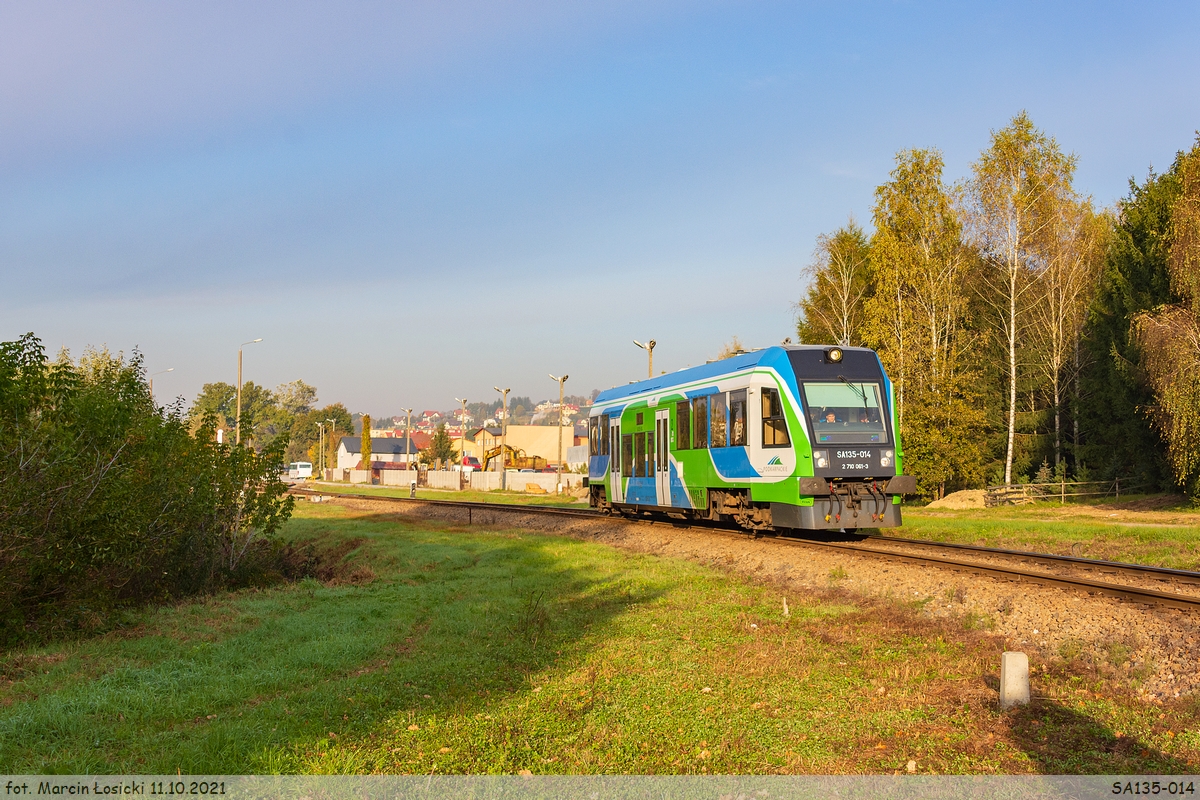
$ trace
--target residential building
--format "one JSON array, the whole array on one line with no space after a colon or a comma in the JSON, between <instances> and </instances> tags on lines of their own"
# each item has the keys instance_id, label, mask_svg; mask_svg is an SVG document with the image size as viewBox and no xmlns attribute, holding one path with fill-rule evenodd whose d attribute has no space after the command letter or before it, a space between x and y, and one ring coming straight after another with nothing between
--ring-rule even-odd
<instances>
[{"instance_id":1,"label":"residential building","mask_svg":"<svg viewBox=\"0 0 1200 800\"><path fill-rule=\"evenodd\" d=\"M420 450L429 445L429 437L414 433L410 442L402 435L398 437L371 437L371 459L373 464L381 462L388 464L404 464L415 463L418 459ZM346 436L341 439L337 451L337 469L349 469L366 468L360 466L362 457L360 436Z\"/></svg>"}]
</instances>

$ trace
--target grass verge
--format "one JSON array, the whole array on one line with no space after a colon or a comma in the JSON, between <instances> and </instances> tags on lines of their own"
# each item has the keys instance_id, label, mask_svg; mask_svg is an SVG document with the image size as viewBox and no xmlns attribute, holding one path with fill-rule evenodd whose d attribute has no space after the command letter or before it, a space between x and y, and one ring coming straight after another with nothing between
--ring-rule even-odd
<instances>
[{"instance_id":1,"label":"grass verge","mask_svg":"<svg viewBox=\"0 0 1200 800\"><path fill-rule=\"evenodd\" d=\"M337 564L319 581L215 597L131 616L128 628L102 637L40 649L6 652L0 662L0 772L248 773L253 772L687 773L894 772L912 763L918 772L1184 772L1200 751L1195 705L1145 706L1113 678L1066 661L1037 666L1034 706L1005 713L995 708L994 681L1001 646L994 638L956 622L921 621L902 604L864 604L834 588L811 597L791 596L786 617L779 587L751 583L691 562L634 554L578 540L512 531L444 528L327 505L302 505L287 530L290 538L312 542Z\"/></svg>"},{"instance_id":2,"label":"grass verge","mask_svg":"<svg viewBox=\"0 0 1200 800\"><path fill-rule=\"evenodd\" d=\"M1032 506L963 510L933 510L905 508L903 528L885 534L940 541L1072 555L1183 569L1200 569L1200 515L1188 512L1165 513L1128 511L1115 506L1060 505L1056 503Z\"/></svg>"}]
</instances>

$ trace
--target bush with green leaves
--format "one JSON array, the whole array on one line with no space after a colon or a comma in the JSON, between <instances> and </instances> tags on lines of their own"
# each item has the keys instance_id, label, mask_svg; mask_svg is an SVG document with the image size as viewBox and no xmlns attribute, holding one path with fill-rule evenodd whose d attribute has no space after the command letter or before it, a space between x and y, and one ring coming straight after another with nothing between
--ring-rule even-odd
<instances>
[{"instance_id":1,"label":"bush with green leaves","mask_svg":"<svg viewBox=\"0 0 1200 800\"><path fill-rule=\"evenodd\" d=\"M157 408L151 398L139 354L127 360L104 351L89 350L75 363L65 354L48 362L40 341L29 333L16 341L0 343L0 643L102 627L115 608L267 580L278 567L281 549L273 536L290 515L293 502L277 475L286 441L276 441L261 451L215 442L215 418L203 422L193 436L178 404Z\"/></svg>"}]
</instances>

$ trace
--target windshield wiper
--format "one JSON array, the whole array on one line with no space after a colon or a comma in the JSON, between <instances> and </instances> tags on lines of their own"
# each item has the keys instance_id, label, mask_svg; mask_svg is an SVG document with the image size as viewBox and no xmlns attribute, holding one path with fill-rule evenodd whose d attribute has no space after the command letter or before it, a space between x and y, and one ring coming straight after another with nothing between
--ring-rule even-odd
<instances>
[{"instance_id":1,"label":"windshield wiper","mask_svg":"<svg viewBox=\"0 0 1200 800\"><path fill-rule=\"evenodd\" d=\"M868 409L868 407L865 389L852 383L842 375L839 374L837 377L854 391L857 396L862 400L864 409Z\"/></svg>"}]
</instances>

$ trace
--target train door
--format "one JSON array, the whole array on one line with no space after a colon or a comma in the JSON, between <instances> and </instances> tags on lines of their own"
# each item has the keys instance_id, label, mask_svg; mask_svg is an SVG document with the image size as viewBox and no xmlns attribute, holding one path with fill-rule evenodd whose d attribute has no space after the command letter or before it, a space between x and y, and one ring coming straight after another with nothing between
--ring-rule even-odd
<instances>
[{"instance_id":1,"label":"train door","mask_svg":"<svg viewBox=\"0 0 1200 800\"><path fill-rule=\"evenodd\" d=\"M654 471L658 505L663 506L671 505L669 470L669 410L664 409L656 411L655 424L655 444Z\"/></svg>"},{"instance_id":2,"label":"train door","mask_svg":"<svg viewBox=\"0 0 1200 800\"><path fill-rule=\"evenodd\" d=\"M621 460L622 452L621 427L619 421L610 424L611 437L610 452L611 502L619 503L624 501L622 487Z\"/></svg>"}]
</instances>

